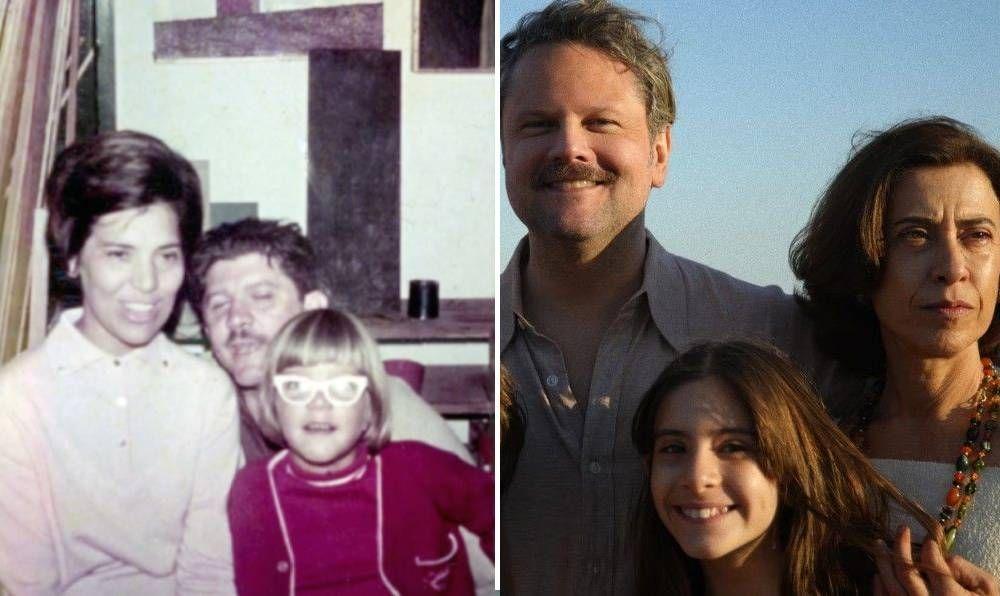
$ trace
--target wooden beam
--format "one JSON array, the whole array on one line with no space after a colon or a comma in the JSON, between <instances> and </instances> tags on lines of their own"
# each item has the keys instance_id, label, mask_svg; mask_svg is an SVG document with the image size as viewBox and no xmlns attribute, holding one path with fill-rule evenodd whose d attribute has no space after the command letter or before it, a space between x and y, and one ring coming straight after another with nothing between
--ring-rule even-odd
<instances>
[{"instance_id":1,"label":"wooden beam","mask_svg":"<svg viewBox=\"0 0 1000 596\"><path fill-rule=\"evenodd\" d=\"M157 59L174 58L255 56L302 54L312 49L382 49L382 4L360 4L353 5L267 13L243 14L204 19L194 19L154 23L155 48L154 55Z\"/></svg>"},{"instance_id":2,"label":"wooden beam","mask_svg":"<svg viewBox=\"0 0 1000 596\"><path fill-rule=\"evenodd\" d=\"M216 0L216 14L219 16L226 16L250 14L259 12L259 0Z\"/></svg>"}]
</instances>

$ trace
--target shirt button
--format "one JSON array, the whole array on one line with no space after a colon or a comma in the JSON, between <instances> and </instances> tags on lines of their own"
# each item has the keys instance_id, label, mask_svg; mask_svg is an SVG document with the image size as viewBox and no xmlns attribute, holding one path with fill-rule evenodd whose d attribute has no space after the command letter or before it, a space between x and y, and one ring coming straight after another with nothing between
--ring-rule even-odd
<instances>
[{"instance_id":1,"label":"shirt button","mask_svg":"<svg viewBox=\"0 0 1000 596\"><path fill-rule=\"evenodd\" d=\"M115 358L113 361L114 366L118 367L121 364L119 359Z\"/></svg>"},{"instance_id":2,"label":"shirt button","mask_svg":"<svg viewBox=\"0 0 1000 596\"><path fill-rule=\"evenodd\" d=\"M284 561L280 561L277 565L277 571L280 573L285 573L289 570L289 566L288 562Z\"/></svg>"},{"instance_id":3,"label":"shirt button","mask_svg":"<svg viewBox=\"0 0 1000 596\"><path fill-rule=\"evenodd\" d=\"M121 447L125 447L127 444L127 440L125 439L121 439L119 443L120 448Z\"/></svg>"},{"instance_id":4,"label":"shirt button","mask_svg":"<svg viewBox=\"0 0 1000 596\"><path fill-rule=\"evenodd\" d=\"M594 474L596 474L600 473L601 469L600 463L596 461L592 461L589 466L589 471Z\"/></svg>"},{"instance_id":5,"label":"shirt button","mask_svg":"<svg viewBox=\"0 0 1000 596\"><path fill-rule=\"evenodd\" d=\"M548 387L553 388L557 386L559 381L558 376L554 374L550 374L546 379L546 383Z\"/></svg>"},{"instance_id":6,"label":"shirt button","mask_svg":"<svg viewBox=\"0 0 1000 596\"><path fill-rule=\"evenodd\" d=\"M599 575L600 569L599 563L595 562L592 565L591 570L593 575Z\"/></svg>"},{"instance_id":7,"label":"shirt button","mask_svg":"<svg viewBox=\"0 0 1000 596\"><path fill-rule=\"evenodd\" d=\"M117 398L115 403L119 407L123 408L127 406L128 401L126 397L120 397L118 398Z\"/></svg>"}]
</instances>

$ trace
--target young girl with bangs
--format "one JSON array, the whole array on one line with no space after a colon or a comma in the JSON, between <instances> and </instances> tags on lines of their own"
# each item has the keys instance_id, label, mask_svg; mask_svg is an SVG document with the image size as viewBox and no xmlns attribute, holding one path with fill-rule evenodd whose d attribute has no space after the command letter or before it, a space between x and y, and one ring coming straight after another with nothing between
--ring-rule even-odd
<instances>
[{"instance_id":1,"label":"young girl with bangs","mask_svg":"<svg viewBox=\"0 0 1000 596\"><path fill-rule=\"evenodd\" d=\"M940 531L932 519L873 469L865 457L831 420L808 382L787 358L768 346L742 342L703 344L682 355L668 366L641 402L633 421L633 440L646 462L649 484L639 503L635 527L639 594L940 594L995 593L996 584L988 574L959 557L944 558L938 540L927 540L920 550L919 564L914 564L908 530L904 527L893 534L888 524L890 508L899 508L940 539Z\"/></svg>"},{"instance_id":2,"label":"young girl with bangs","mask_svg":"<svg viewBox=\"0 0 1000 596\"><path fill-rule=\"evenodd\" d=\"M291 319L274 338L268 352L264 421L282 436L287 448L270 458L249 465L238 473L229 497L228 510L233 540L236 582L239 594L272 595L303 593L330 594L471 594L473 587L466 553L457 527L464 526L479 536L484 552L493 557L493 481L488 474L443 451L412 441L389 442L384 370L375 343L356 317L334 309L309 310Z\"/></svg>"}]
</instances>

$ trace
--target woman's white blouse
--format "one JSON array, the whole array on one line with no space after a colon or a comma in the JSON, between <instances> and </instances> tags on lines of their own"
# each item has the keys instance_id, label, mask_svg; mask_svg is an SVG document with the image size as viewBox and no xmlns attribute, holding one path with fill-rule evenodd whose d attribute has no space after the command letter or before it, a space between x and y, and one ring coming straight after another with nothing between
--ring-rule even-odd
<instances>
[{"instance_id":1,"label":"woman's white blouse","mask_svg":"<svg viewBox=\"0 0 1000 596\"><path fill-rule=\"evenodd\" d=\"M957 536L953 551L1000 578L1000 469L990 465L982 470L971 509L966 515ZM936 520L949 489L954 471L954 465L944 463L886 459L871 459L872 464L906 495L922 506ZM902 523L908 523L916 541L923 541L926 532L908 516L895 512L892 528Z\"/></svg>"},{"instance_id":2,"label":"woman's white blouse","mask_svg":"<svg viewBox=\"0 0 1000 596\"><path fill-rule=\"evenodd\" d=\"M0 371L0 583L14 593L120 594L233 593L232 558L225 502L234 473L241 462L235 393L227 376L218 368L187 353L160 334L149 345L115 358L92 345L74 326L81 314L78 309L66 312L40 347L19 356Z\"/></svg>"}]
</instances>

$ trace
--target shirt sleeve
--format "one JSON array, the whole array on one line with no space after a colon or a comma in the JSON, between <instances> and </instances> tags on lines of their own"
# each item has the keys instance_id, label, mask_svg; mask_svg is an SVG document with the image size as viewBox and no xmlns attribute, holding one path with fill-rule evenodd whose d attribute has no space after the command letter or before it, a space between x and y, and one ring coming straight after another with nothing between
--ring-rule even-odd
<instances>
[{"instance_id":1,"label":"shirt sleeve","mask_svg":"<svg viewBox=\"0 0 1000 596\"><path fill-rule=\"evenodd\" d=\"M235 392L229 380L220 374L212 376L195 387L203 396L205 417L199 441L199 451L192 494L185 519L185 525L178 555L178 594L235 594L231 540L226 511L226 500L235 472L244 462L238 436L239 429Z\"/></svg>"},{"instance_id":2,"label":"shirt sleeve","mask_svg":"<svg viewBox=\"0 0 1000 596\"><path fill-rule=\"evenodd\" d=\"M421 477L428 479L437 508L444 518L451 522L464 527L479 538L479 545L490 560L494 560L494 481L491 475L476 467L466 463L449 453L427 450L429 463L421 472Z\"/></svg>"},{"instance_id":3,"label":"shirt sleeve","mask_svg":"<svg viewBox=\"0 0 1000 596\"><path fill-rule=\"evenodd\" d=\"M422 398L418 395L403 381L395 377L389 376L388 381L390 428L390 439L394 441L412 440L424 443L453 454L469 464L473 461L471 455L442 417Z\"/></svg>"},{"instance_id":4,"label":"shirt sleeve","mask_svg":"<svg viewBox=\"0 0 1000 596\"><path fill-rule=\"evenodd\" d=\"M38 453L32 455L23 418L16 415L14 401L21 399L13 392L18 391L10 381L0 377L0 470L0 574L0 583L12 594L40 595L57 593L59 565L47 512L51 511L50 493L46 488L44 470Z\"/></svg>"}]
</instances>

